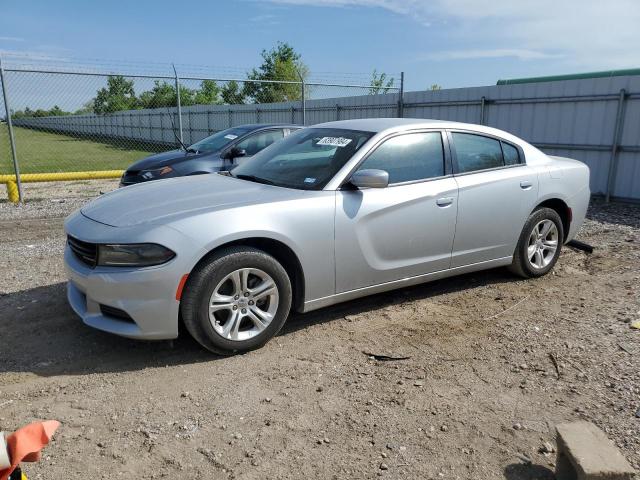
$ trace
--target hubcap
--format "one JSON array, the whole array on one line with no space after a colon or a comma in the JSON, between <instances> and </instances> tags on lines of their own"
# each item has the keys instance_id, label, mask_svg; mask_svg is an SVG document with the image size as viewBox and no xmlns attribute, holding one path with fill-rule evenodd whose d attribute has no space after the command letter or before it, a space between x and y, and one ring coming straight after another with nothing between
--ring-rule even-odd
<instances>
[{"instance_id":1,"label":"hubcap","mask_svg":"<svg viewBox=\"0 0 640 480\"><path fill-rule=\"evenodd\" d=\"M210 298L209 305L209 319L215 331L225 339L236 341L248 340L260 334L272 321L277 311L279 303L278 289L273 279L265 272L259 269L249 268L243 268L229 274L221 280L215 288Z\"/></svg>"},{"instance_id":2,"label":"hubcap","mask_svg":"<svg viewBox=\"0 0 640 480\"><path fill-rule=\"evenodd\" d=\"M544 268L550 264L554 257L558 247L558 230L554 222L547 219L541 221L535 225L530 235L528 244L527 253L530 265L536 269L540 269Z\"/></svg>"}]
</instances>

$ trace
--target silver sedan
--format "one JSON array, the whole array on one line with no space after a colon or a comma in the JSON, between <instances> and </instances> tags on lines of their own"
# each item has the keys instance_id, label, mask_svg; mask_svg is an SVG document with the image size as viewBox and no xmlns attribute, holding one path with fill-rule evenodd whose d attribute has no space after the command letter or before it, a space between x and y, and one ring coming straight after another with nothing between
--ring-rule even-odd
<instances>
[{"instance_id":1,"label":"silver sedan","mask_svg":"<svg viewBox=\"0 0 640 480\"><path fill-rule=\"evenodd\" d=\"M280 330L292 310L306 312L350 299L472 271L504 266L523 277L538 277L550 272L558 258L562 245L573 238L584 220L590 195L588 168L580 161L548 156L524 141L506 132L483 126L440 121L403 119L365 119L325 123L295 132L224 175L219 174L171 179L138 185L103 195L69 217L64 225L69 239L64 258L69 276L68 299L73 309L87 325L122 336L144 339L170 339L178 336L180 320L193 337L206 348L222 355L259 348Z\"/></svg>"}]
</instances>

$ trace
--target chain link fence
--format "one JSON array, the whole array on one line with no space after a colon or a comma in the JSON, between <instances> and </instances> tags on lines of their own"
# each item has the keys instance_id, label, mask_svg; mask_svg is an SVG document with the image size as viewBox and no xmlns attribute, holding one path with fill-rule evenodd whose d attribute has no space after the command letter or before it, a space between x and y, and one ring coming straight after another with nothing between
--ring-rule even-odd
<instances>
[{"instance_id":1,"label":"chain link fence","mask_svg":"<svg viewBox=\"0 0 640 480\"><path fill-rule=\"evenodd\" d=\"M335 82L326 76L320 79L304 78L297 80L259 80L237 77L204 74L196 68L183 69L157 65L149 72L136 73L136 66L120 66L119 71L105 72L99 68L74 65L57 66L7 63L5 59L2 69L2 91L4 95L0 100L0 182L16 181L16 165L23 181L45 181L61 179L114 177L132 163L151 154L176 148L182 143L189 145L224 129L245 124L295 124L302 125L338 119L345 109L356 108L366 112L359 101L350 106L346 99L397 92L402 89L397 79L378 85L372 85L355 76ZM398 106L393 104L389 116L396 116ZM15 140L15 149L11 149L10 132Z\"/></svg>"}]
</instances>

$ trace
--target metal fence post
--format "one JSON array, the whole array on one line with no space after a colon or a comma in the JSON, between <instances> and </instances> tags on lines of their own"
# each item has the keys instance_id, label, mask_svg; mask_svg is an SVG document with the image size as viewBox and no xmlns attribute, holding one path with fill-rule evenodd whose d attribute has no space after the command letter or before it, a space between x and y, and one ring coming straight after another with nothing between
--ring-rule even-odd
<instances>
[{"instance_id":1,"label":"metal fence post","mask_svg":"<svg viewBox=\"0 0 640 480\"><path fill-rule=\"evenodd\" d=\"M480 111L480 125L485 125L485 112L486 100L485 96L481 96Z\"/></svg>"},{"instance_id":2,"label":"metal fence post","mask_svg":"<svg viewBox=\"0 0 640 480\"><path fill-rule=\"evenodd\" d=\"M306 125L306 102L305 83L303 78L301 77L301 98L302 120L302 126Z\"/></svg>"},{"instance_id":3,"label":"metal fence post","mask_svg":"<svg viewBox=\"0 0 640 480\"><path fill-rule=\"evenodd\" d=\"M181 102L179 86L179 80L176 69L175 70L175 65L172 64L174 72L175 82L176 93L177 105L177 110L178 122L179 134L180 142L183 143L183 134L182 117Z\"/></svg>"},{"instance_id":4,"label":"metal fence post","mask_svg":"<svg viewBox=\"0 0 640 480\"><path fill-rule=\"evenodd\" d=\"M605 201L608 203L610 199L616 177L617 171L619 145L624 125L625 102L627 94L625 89L620 89L616 117L608 171Z\"/></svg>"},{"instance_id":5,"label":"metal fence post","mask_svg":"<svg viewBox=\"0 0 640 480\"><path fill-rule=\"evenodd\" d=\"M21 203L23 200L23 194L19 168L15 144L15 141L11 117L11 113L8 96L8 90L5 79L2 64L2 60L0 57L0 82L2 85L3 96L5 108L8 131L12 154L13 163L18 195L17 201ZM15 195L15 191L11 192L12 186L7 183L7 188L9 200L15 201L15 198L12 199L12 195Z\"/></svg>"},{"instance_id":6,"label":"metal fence post","mask_svg":"<svg viewBox=\"0 0 640 480\"><path fill-rule=\"evenodd\" d=\"M403 118L404 114L404 72L401 72L400 77L400 85L398 102L397 115L398 118Z\"/></svg>"}]
</instances>

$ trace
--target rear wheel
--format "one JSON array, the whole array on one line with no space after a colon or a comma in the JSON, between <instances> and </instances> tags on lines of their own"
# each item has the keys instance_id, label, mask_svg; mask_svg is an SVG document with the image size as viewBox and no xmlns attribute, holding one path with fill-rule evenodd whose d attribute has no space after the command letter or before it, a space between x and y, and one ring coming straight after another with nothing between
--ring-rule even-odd
<instances>
[{"instance_id":1,"label":"rear wheel","mask_svg":"<svg viewBox=\"0 0 640 480\"><path fill-rule=\"evenodd\" d=\"M510 270L515 273L526 278L539 277L545 275L553 268L559 257L564 237L563 224L557 212L549 208L540 208L531 214L524 226L517 245Z\"/></svg>"},{"instance_id":2,"label":"rear wheel","mask_svg":"<svg viewBox=\"0 0 640 480\"><path fill-rule=\"evenodd\" d=\"M181 303L181 312L185 326L192 336L203 346L214 353L226 355L248 351L262 346L279 331L285 322L290 310L292 299L291 283L286 271L274 258L262 251L248 247L233 247L219 251L207 261L199 266L190 274Z\"/></svg>"}]
</instances>

